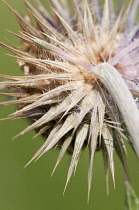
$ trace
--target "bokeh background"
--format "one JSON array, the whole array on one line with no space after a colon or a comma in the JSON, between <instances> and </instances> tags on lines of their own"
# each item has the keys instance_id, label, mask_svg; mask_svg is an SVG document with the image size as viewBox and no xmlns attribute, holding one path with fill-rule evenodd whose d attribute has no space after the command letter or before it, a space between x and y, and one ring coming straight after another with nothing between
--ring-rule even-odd
<instances>
[{"instance_id":1,"label":"bokeh background","mask_svg":"<svg viewBox=\"0 0 139 210\"><path fill-rule=\"evenodd\" d=\"M48 209L53 210L53 209L62 210L74 210L78 209L83 210L88 210L92 209L97 210L110 209L117 210L124 210L124 204L125 193L124 182L124 176L122 166L115 154L115 166L116 170L115 174L116 180L116 189L113 188L112 180L110 176L110 186L109 195L106 194L106 189L102 156L100 152L96 154L94 166L93 181L89 205L87 203L87 181L88 159L88 151L84 151L81 156L75 177L73 176L67 188L65 195L63 197L63 191L66 180L66 176L70 160L70 155L66 155L53 176L51 178L51 173L54 166L59 150L52 150L39 159L37 162L33 163L24 169L24 166L43 143L43 139L40 137L33 139L34 133L33 131L23 136L21 136L14 140L11 139L29 124L26 120L7 120L5 121L0 121L0 210L44 210ZM14 17L5 5L2 0L0 0L0 41L7 43L6 37L15 44L19 44L19 41L4 29L8 29L15 32L20 31ZM15 62L15 59L6 55L9 52L4 49L0 48L0 74L18 75L22 74ZM139 163L131 148L127 145L128 153L127 158L134 189L139 197ZM26 9L23 0L7 0L8 3L22 14L26 11ZM0 105L0 118L3 118L17 109L13 106L4 106ZM4 97L0 96L0 101L5 100ZM47 6L46 0L41 1Z\"/></svg>"}]
</instances>

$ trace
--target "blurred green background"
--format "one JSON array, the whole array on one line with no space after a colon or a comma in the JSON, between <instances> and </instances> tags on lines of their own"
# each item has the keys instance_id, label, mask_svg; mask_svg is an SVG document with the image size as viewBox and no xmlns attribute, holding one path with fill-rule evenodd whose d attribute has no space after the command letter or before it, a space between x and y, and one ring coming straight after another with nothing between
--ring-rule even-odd
<instances>
[{"instance_id":1,"label":"blurred green background","mask_svg":"<svg viewBox=\"0 0 139 210\"><path fill-rule=\"evenodd\" d=\"M53 177L50 177L53 168L58 154L58 150L51 150L35 163L33 163L25 169L23 168L37 150L43 144L43 139L39 137L32 139L35 133L31 132L14 140L10 140L28 125L27 120L9 120L5 121L0 121L0 199L0 210L43 210L47 209L68 210L74 210L78 209L83 210L90 210L88 209L100 210L107 209L120 210L124 210L124 197L125 195L123 170L121 164L115 155L115 166L116 170L115 174L116 180L116 189L113 188L111 177L110 178L110 191L109 195L106 194L106 190L103 164L101 152L97 153L95 158L93 180L90 201L87 205L87 181L88 159L88 152L86 150L82 153L75 177L72 177L64 196L62 194L66 180L66 176L70 160L70 156L66 155L56 171ZM19 29L14 17L2 1L0 0L0 42L8 43L5 36L15 44L19 44L18 40L4 30L7 29L18 33ZM15 63L15 59L4 54L8 52L4 49L0 48L0 73L3 74L17 75L21 74L18 67ZM128 154L127 159L134 188L139 197L139 164L137 159L130 147L127 144ZM8 3L22 14L26 10L22 0L14 1L16 0L7 0ZM17 109L13 106L4 106L0 105L0 118L5 117ZM41 1L46 5L46 0ZM0 100L5 99L0 95Z\"/></svg>"}]
</instances>

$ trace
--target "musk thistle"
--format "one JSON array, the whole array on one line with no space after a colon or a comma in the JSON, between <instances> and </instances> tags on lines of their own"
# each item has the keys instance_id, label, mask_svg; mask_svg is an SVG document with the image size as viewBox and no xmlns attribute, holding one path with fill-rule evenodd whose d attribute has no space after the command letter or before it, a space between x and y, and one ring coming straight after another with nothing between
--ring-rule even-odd
<instances>
[{"instance_id":1,"label":"musk thistle","mask_svg":"<svg viewBox=\"0 0 139 210\"><path fill-rule=\"evenodd\" d=\"M128 6L126 6L119 0L117 10L115 9L113 0L105 0L104 5L98 1L94 0L89 1L72 0L72 7L69 6L68 1L60 0L50 0L51 10L50 14L39 1L35 0L35 8L29 1L24 0L30 14L21 16L6 3L16 18L22 30L19 34L11 33L21 40L22 44L21 48L13 45L9 46L0 42L0 45L14 53L18 64L23 71L24 76L18 76L0 75L0 77L6 79L0 83L9 88L15 88L17 91L10 93L1 93L16 97L16 100L12 101L1 102L1 104L8 105L14 104L18 105L18 110L14 113L10 115L7 119L30 118L32 123L20 133L17 136L21 135L33 129L40 135L44 136L45 140L41 147L29 162L36 160L53 147L62 146L53 173L65 153L70 150L72 154L68 172L66 186L67 186L72 174L76 169L82 149L87 146L90 156L89 160L88 179L88 195L89 197L91 187L93 170L93 162L96 150L101 150L103 155L106 178L108 184L108 170L110 169L114 183L114 161L113 154L115 150L118 155L123 165L126 180L129 181L129 175L125 157L126 150L124 140L128 140L132 144L139 158L139 49L139 25L135 25L137 11L139 0L129 1Z\"/></svg>"}]
</instances>

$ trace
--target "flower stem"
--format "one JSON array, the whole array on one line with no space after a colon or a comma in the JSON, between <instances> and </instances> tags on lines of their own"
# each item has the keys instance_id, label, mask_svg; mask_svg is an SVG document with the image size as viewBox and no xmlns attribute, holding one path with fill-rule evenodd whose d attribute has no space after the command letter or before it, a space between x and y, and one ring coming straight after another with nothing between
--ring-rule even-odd
<instances>
[{"instance_id":1,"label":"flower stem","mask_svg":"<svg viewBox=\"0 0 139 210\"><path fill-rule=\"evenodd\" d=\"M116 103L121 113L128 130L129 134L130 134L133 145L138 157L139 157L139 111L131 94L124 80L118 71L114 67L107 63L103 63L98 65L97 66L92 68L92 73L99 78L100 81L104 84L108 91L111 95Z\"/></svg>"}]
</instances>

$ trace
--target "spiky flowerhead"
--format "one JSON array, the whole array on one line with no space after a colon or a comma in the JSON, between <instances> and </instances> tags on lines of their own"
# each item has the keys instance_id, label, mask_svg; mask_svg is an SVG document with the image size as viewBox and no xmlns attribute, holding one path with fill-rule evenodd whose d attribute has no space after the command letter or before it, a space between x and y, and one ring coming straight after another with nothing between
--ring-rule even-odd
<instances>
[{"instance_id":1,"label":"spiky flowerhead","mask_svg":"<svg viewBox=\"0 0 139 210\"><path fill-rule=\"evenodd\" d=\"M66 186L77 166L81 152L84 146L88 147L90 155L88 175L88 195L90 192L92 177L94 156L97 150L101 150L103 154L106 177L107 181L109 166L114 180L114 168L113 151L115 150L120 158L124 169L127 181L129 178L125 157L125 150L124 139L130 140L133 144L134 148L139 156L139 113L138 109L139 85L139 25L135 25L136 14L139 2L138 0L130 1L126 9L121 0L119 3L119 8L116 12L113 0L106 0L103 6L96 0L88 1L73 0L71 10L67 1L61 0L51 0L51 14L46 10L38 0L35 1L36 8L31 5L27 0L23 0L29 10L29 15L21 16L8 5L8 6L15 16L22 30L20 35L12 33L22 41L22 49L13 45L10 46L0 43L4 47L14 53L18 64L24 72L24 76L16 76L0 75L3 78L9 80L0 82L8 87L17 89L16 93L8 93L18 99L14 101L3 102L0 104L19 104L17 111L7 119L30 118L33 123L18 135L21 135L31 130L35 129L38 135L42 134L46 140L33 157L30 162L41 157L45 153L53 147L61 145L61 149L54 171L61 160L66 151L71 147L73 147L71 161L68 172Z\"/></svg>"}]
</instances>

